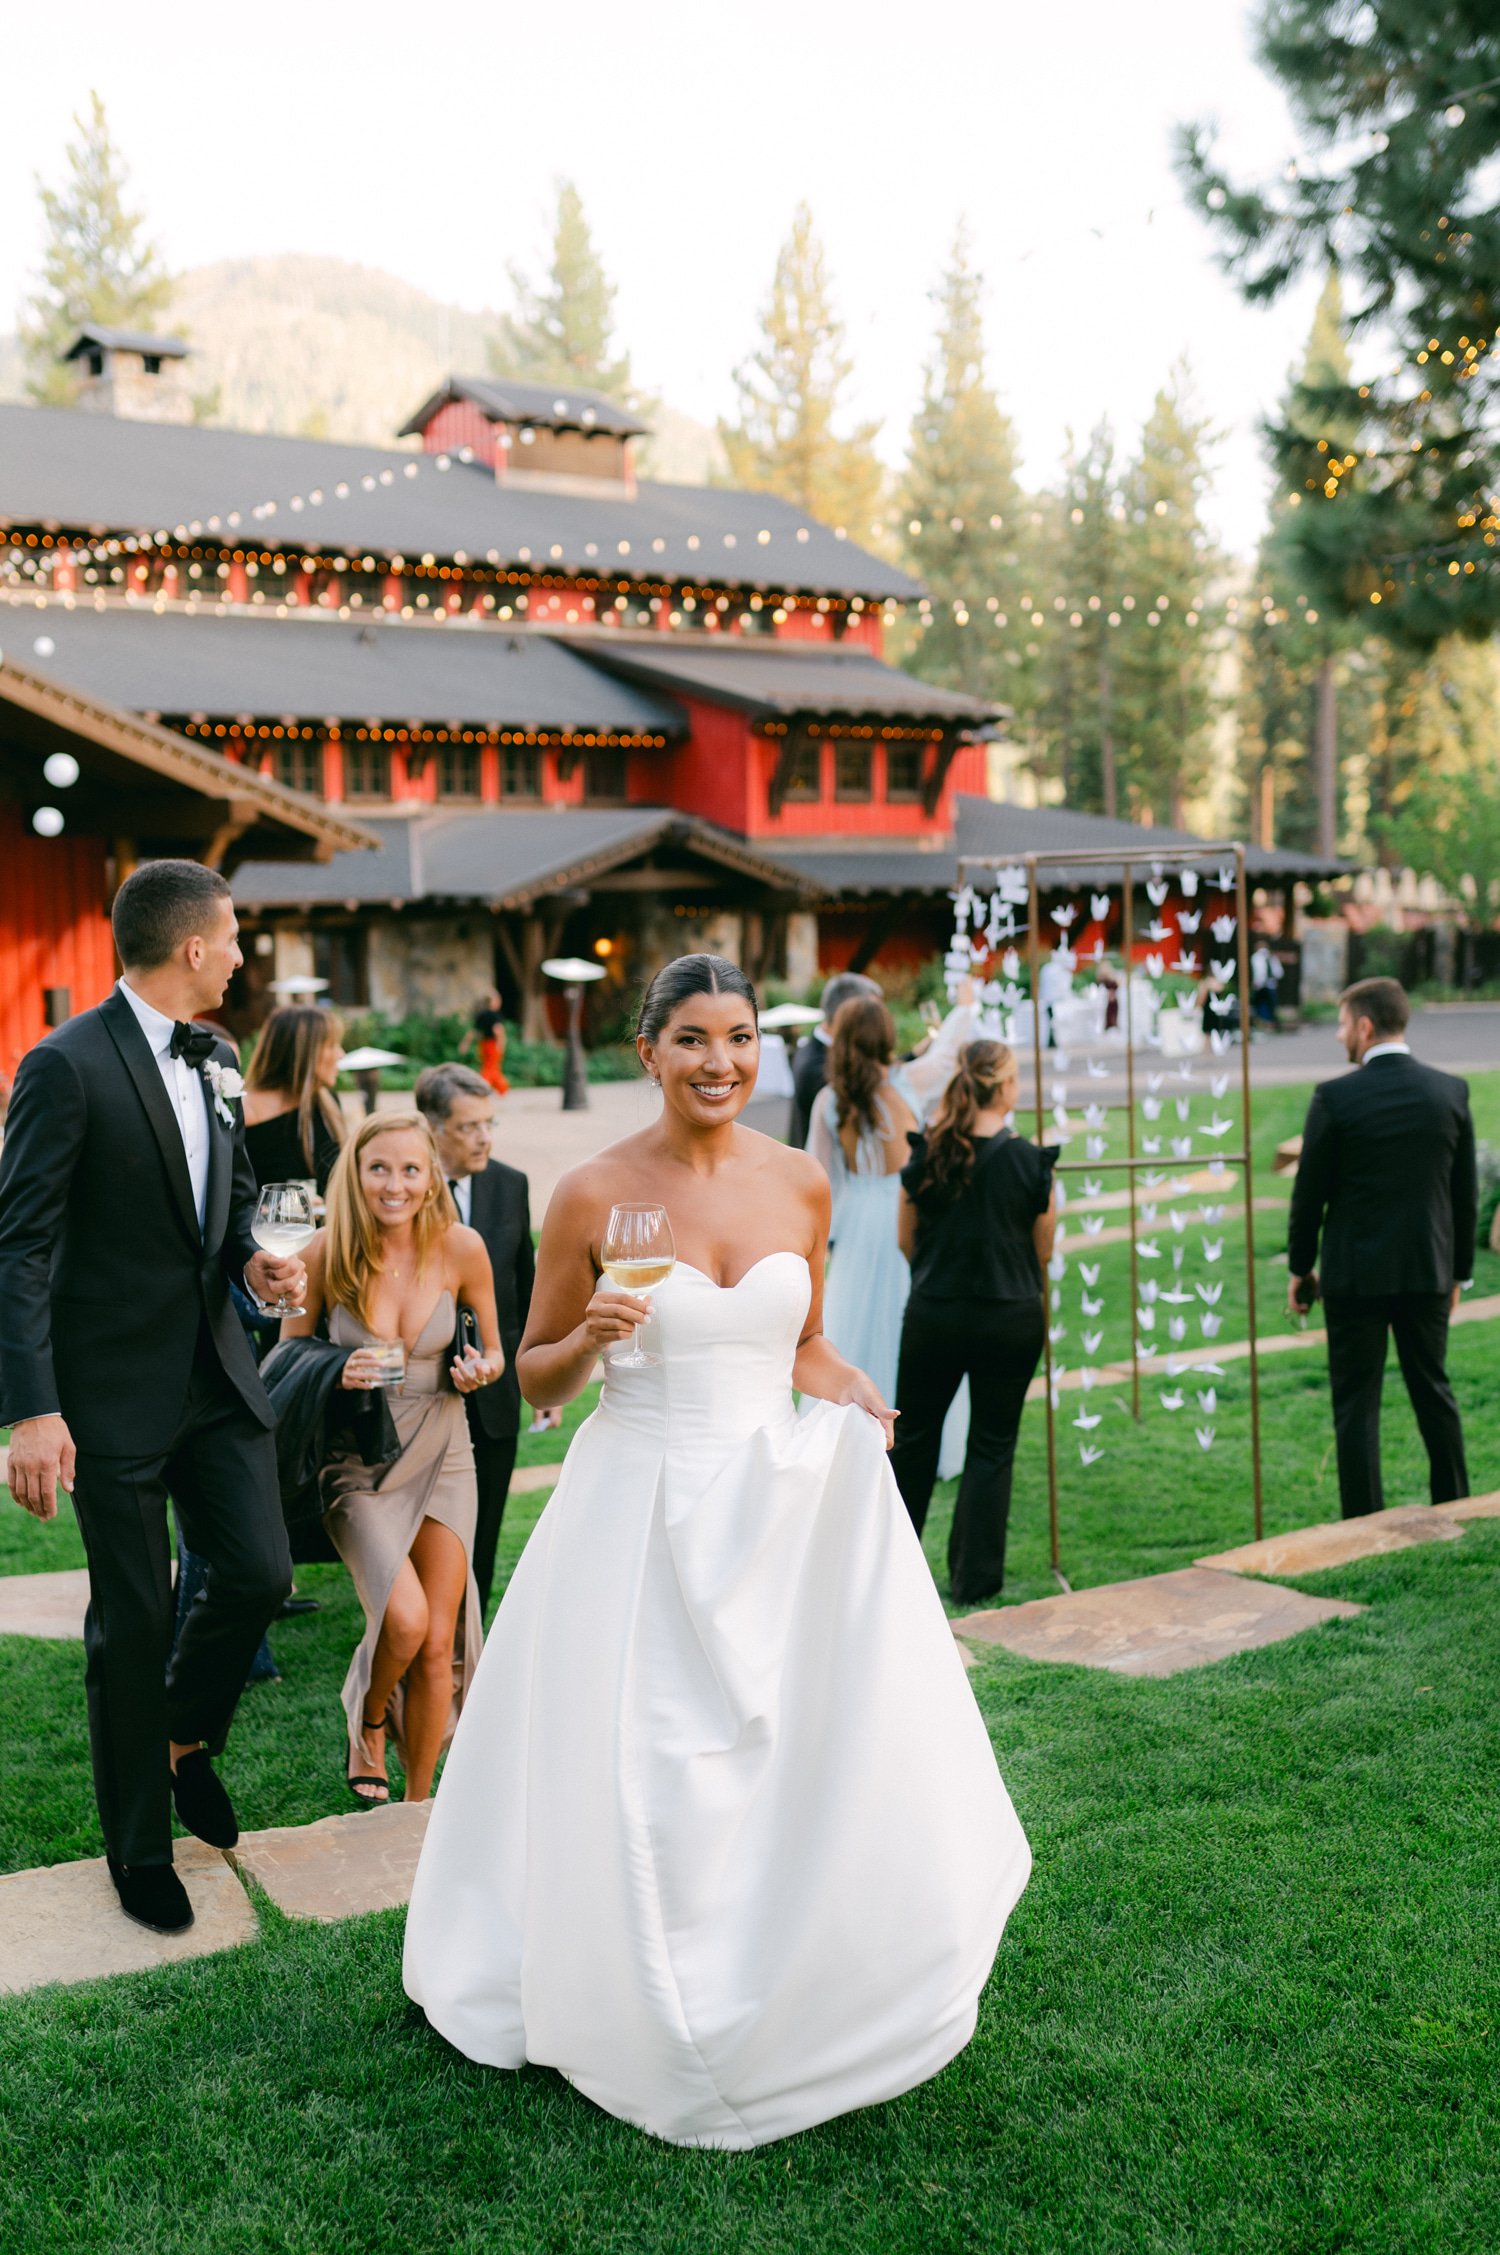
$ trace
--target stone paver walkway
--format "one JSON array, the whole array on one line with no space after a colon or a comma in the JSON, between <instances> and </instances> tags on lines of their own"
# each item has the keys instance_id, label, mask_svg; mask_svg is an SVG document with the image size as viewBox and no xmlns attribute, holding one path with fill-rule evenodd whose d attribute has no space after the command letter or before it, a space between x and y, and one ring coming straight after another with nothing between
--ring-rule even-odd
<instances>
[{"instance_id":1,"label":"stone paver walkway","mask_svg":"<svg viewBox=\"0 0 1500 2255\"><path fill-rule=\"evenodd\" d=\"M1461 1539L1465 1520L1500 1516L1500 1494L1469 1498L1438 1506L1413 1505L1300 1529L1197 1560L1199 1566L1242 1574L1292 1578L1428 1542Z\"/></svg>"},{"instance_id":2,"label":"stone paver walkway","mask_svg":"<svg viewBox=\"0 0 1500 2255\"><path fill-rule=\"evenodd\" d=\"M1166 1676L1282 1640L1323 1621L1355 1615L1363 1608L1340 1600L1314 1598L1229 1574L1196 1567L969 1615L952 1621L953 1633L962 1640L1001 1645L1022 1657L1080 1665L1133 1676Z\"/></svg>"},{"instance_id":3,"label":"stone paver walkway","mask_svg":"<svg viewBox=\"0 0 1500 2255\"><path fill-rule=\"evenodd\" d=\"M160 1936L124 1917L103 1857L0 1876L0 1993L16 1993L51 1982L75 1982L111 1974L147 1970L228 1949L253 1939L259 1930L251 1902L222 1854L198 1841L177 1841L173 1861L194 1905L195 1923L181 1936Z\"/></svg>"},{"instance_id":4,"label":"stone paver walkway","mask_svg":"<svg viewBox=\"0 0 1500 2255\"><path fill-rule=\"evenodd\" d=\"M326 1922L404 1905L408 1901L432 1803L393 1802L370 1810L331 1816L307 1825L282 1827L244 1835L228 1859L243 1876L256 1882L287 1915Z\"/></svg>"},{"instance_id":5,"label":"stone paver walkway","mask_svg":"<svg viewBox=\"0 0 1500 2255\"><path fill-rule=\"evenodd\" d=\"M556 1486L563 1468L561 1462L550 1464L519 1468L512 1475L509 1492L522 1494L539 1492Z\"/></svg>"},{"instance_id":6,"label":"stone paver walkway","mask_svg":"<svg viewBox=\"0 0 1500 2255\"><path fill-rule=\"evenodd\" d=\"M1141 1378L1156 1379L1166 1375L1169 1362L1185 1369L1206 1362L1225 1363L1248 1359L1249 1341L1242 1339L1181 1348L1140 1359ZM1259 1357L1302 1350L1326 1344L1326 1333L1321 1326L1288 1334L1260 1335L1256 1341ZM1500 1318L1500 1293L1461 1303L1452 1320L1453 1327ZM1131 1367L1128 1360L1094 1365L1092 1382L1096 1386L1116 1386L1130 1383ZM1058 1383L1060 1392L1081 1389L1082 1377L1078 1367L1066 1367ZM1031 1381L1026 1400L1037 1401L1044 1397L1045 1379L1041 1376Z\"/></svg>"},{"instance_id":7,"label":"stone paver walkway","mask_svg":"<svg viewBox=\"0 0 1500 2255\"><path fill-rule=\"evenodd\" d=\"M85 1568L68 1570L0 1576L0 1635L16 1635L42 1639L82 1639L88 1596L88 1576Z\"/></svg>"}]
</instances>

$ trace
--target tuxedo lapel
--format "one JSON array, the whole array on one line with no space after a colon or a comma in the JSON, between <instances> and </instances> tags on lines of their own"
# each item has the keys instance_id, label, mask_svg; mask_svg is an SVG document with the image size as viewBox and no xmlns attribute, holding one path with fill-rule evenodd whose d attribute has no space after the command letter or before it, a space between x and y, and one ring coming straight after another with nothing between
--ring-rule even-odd
<instances>
[{"instance_id":1,"label":"tuxedo lapel","mask_svg":"<svg viewBox=\"0 0 1500 2255\"><path fill-rule=\"evenodd\" d=\"M208 1120L209 1156L203 1239L206 1248L215 1252L223 1243L227 1221L233 1172L234 1126L223 1122L211 1093L205 1084L205 1101Z\"/></svg>"},{"instance_id":2,"label":"tuxedo lapel","mask_svg":"<svg viewBox=\"0 0 1500 2255\"><path fill-rule=\"evenodd\" d=\"M183 1139L156 1062L131 1007L115 992L100 1007L99 1013L135 1086L160 1150L173 1202L194 1244L199 1243L200 1235Z\"/></svg>"},{"instance_id":3,"label":"tuxedo lapel","mask_svg":"<svg viewBox=\"0 0 1500 2255\"><path fill-rule=\"evenodd\" d=\"M488 1166L471 1177L471 1225L482 1236L487 1236L492 1220L492 1203L491 1194L493 1183L499 1178L493 1177Z\"/></svg>"}]
</instances>

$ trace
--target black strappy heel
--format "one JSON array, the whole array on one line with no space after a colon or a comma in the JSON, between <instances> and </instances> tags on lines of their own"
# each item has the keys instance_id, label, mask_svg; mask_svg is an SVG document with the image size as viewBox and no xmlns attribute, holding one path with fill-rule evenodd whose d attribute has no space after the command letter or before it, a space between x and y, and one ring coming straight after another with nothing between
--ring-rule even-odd
<instances>
[{"instance_id":1,"label":"black strappy heel","mask_svg":"<svg viewBox=\"0 0 1500 2255\"><path fill-rule=\"evenodd\" d=\"M389 1778L375 1773L351 1774L348 1770L346 1761L345 1782L359 1807L370 1808L388 1805L390 1800ZM376 1721L372 1724L362 1708L361 1715L362 1733L368 1734L376 1730L389 1732L390 1715L388 1707ZM361 1792L360 1787L374 1787L382 1790L375 1792Z\"/></svg>"}]
</instances>

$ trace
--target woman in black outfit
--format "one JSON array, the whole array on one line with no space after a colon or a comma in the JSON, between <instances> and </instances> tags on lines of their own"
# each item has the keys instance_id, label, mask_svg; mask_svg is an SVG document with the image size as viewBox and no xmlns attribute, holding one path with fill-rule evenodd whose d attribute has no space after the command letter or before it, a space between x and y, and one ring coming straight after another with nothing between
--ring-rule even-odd
<instances>
[{"instance_id":1,"label":"woman in black outfit","mask_svg":"<svg viewBox=\"0 0 1500 2255\"><path fill-rule=\"evenodd\" d=\"M899 1413L891 1465L915 1528L922 1532L937 1471L944 1419L964 1374L970 1379L971 1416L967 1453L949 1541L948 1562L953 1601L967 1605L1001 1590L1015 1448L1025 1396L1043 1352L1045 1315L1043 1269L1051 1255L1055 1224L1054 1168L1058 1150L1019 1139L1005 1124L1017 1097L1014 1054L1003 1044L983 1039L966 1047L927 1133L911 1135L912 1158L903 1171L898 1230L913 1275L902 1331L896 1402Z\"/></svg>"},{"instance_id":2,"label":"woman in black outfit","mask_svg":"<svg viewBox=\"0 0 1500 2255\"><path fill-rule=\"evenodd\" d=\"M243 1105L246 1150L259 1188L271 1183L313 1180L321 1196L341 1147L346 1126L334 1092L342 1053L342 1023L334 1013L317 1005L276 1007L263 1022L246 1075ZM280 1334L280 1317L262 1315L237 1285L230 1290L258 1361L268 1353ZM179 1535L178 1631L206 1573L205 1562L185 1546ZM279 1680L279 1669L264 1637L246 1681L253 1683ZM283 1615L316 1610L316 1601L292 1595L282 1606ZM312 1555L304 1546L298 1559Z\"/></svg>"},{"instance_id":3,"label":"woman in black outfit","mask_svg":"<svg viewBox=\"0 0 1500 2255\"><path fill-rule=\"evenodd\" d=\"M321 1196L345 1136L346 1126L335 1091L342 1054L342 1023L333 1012L316 1005L278 1007L263 1022L247 1072L244 1105L247 1150L259 1187L275 1182L314 1180Z\"/></svg>"}]
</instances>

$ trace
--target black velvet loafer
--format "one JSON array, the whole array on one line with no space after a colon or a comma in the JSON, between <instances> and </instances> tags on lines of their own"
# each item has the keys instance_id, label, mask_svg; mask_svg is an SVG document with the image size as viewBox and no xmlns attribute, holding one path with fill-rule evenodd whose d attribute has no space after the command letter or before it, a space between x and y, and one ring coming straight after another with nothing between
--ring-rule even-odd
<instances>
[{"instance_id":1,"label":"black velvet loafer","mask_svg":"<svg viewBox=\"0 0 1500 2255\"><path fill-rule=\"evenodd\" d=\"M107 1865L124 1913L139 1925L159 1934L175 1934L193 1925L194 1913L186 1890L171 1864L125 1866L109 1855Z\"/></svg>"},{"instance_id":2,"label":"black velvet loafer","mask_svg":"<svg viewBox=\"0 0 1500 2255\"><path fill-rule=\"evenodd\" d=\"M240 1834L235 1810L225 1787L215 1773L207 1749L198 1748L180 1758L172 1778L172 1792L177 1815L185 1828L210 1845L223 1850L236 1846Z\"/></svg>"}]
</instances>

